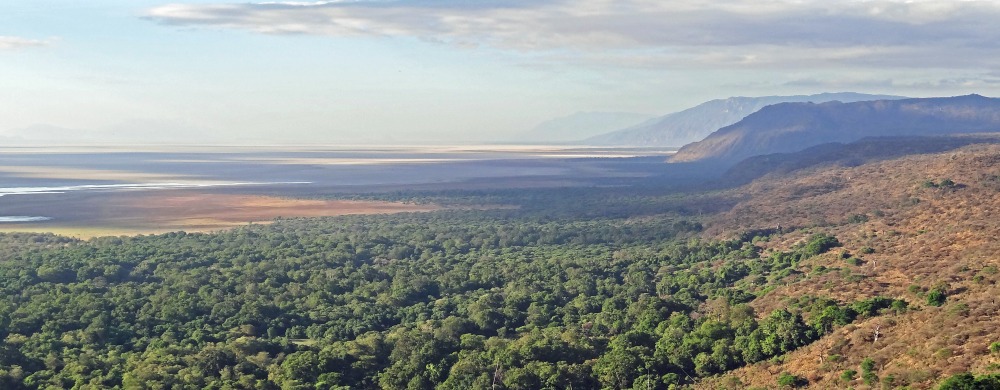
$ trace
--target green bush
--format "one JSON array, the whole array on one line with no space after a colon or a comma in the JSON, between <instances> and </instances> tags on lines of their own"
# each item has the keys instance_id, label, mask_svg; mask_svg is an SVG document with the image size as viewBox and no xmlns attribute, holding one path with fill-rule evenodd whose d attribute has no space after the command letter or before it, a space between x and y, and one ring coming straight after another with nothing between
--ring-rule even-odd
<instances>
[{"instance_id":1,"label":"green bush","mask_svg":"<svg viewBox=\"0 0 1000 390\"><path fill-rule=\"evenodd\" d=\"M891 304L890 306L893 312L894 311L896 314L900 314L905 312L909 309L908 308L909 303L903 300L894 300Z\"/></svg>"},{"instance_id":2,"label":"green bush","mask_svg":"<svg viewBox=\"0 0 1000 390\"><path fill-rule=\"evenodd\" d=\"M873 385L878 382L879 378L875 373L875 361L870 358L866 358L861 362L862 375L862 379L866 385Z\"/></svg>"},{"instance_id":3,"label":"green bush","mask_svg":"<svg viewBox=\"0 0 1000 390\"><path fill-rule=\"evenodd\" d=\"M777 382L779 386L786 387L795 388L804 386L808 384L808 382L805 378L785 372L779 375Z\"/></svg>"},{"instance_id":4,"label":"green bush","mask_svg":"<svg viewBox=\"0 0 1000 390\"><path fill-rule=\"evenodd\" d=\"M940 384L938 390L987 390L1000 389L1000 374L996 374L976 376L970 373L959 373L947 379Z\"/></svg>"},{"instance_id":5,"label":"green bush","mask_svg":"<svg viewBox=\"0 0 1000 390\"><path fill-rule=\"evenodd\" d=\"M947 299L947 295L941 289L935 288L928 292L927 297L927 305L938 307L943 305Z\"/></svg>"},{"instance_id":6,"label":"green bush","mask_svg":"<svg viewBox=\"0 0 1000 390\"><path fill-rule=\"evenodd\" d=\"M862 371L866 373L871 372L873 372L875 367L875 361L870 358L866 358L862 361L861 365Z\"/></svg>"},{"instance_id":7,"label":"green bush","mask_svg":"<svg viewBox=\"0 0 1000 390\"><path fill-rule=\"evenodd\" d=\"M802 248L801 253L807 257L817 255L825 252L833 248L842 245L835 236L819 233L811 236L807 244Z\"/></svg>"},{"instance_id":8,"label":"green bush","mask_svg":"<svg viewBox=\"0 0 1000 390\"><path fill-rule=\"evenodd\" d=\"M1000 342L994 342L989 346L989 350L994 354L1000 354Z\"/></svg>"},{"instance_id":9,"label":"green bush","mask_svg":"<svg viewBox=\"0 0 1000 390\"><path fill-rule=\"evenodd\" d=\"M857 376L857 371L849 369L844 371L843 371L841 375L840 374L840 379L846 382L850 382L854 380Z\"/></svg>"}]
</instances>

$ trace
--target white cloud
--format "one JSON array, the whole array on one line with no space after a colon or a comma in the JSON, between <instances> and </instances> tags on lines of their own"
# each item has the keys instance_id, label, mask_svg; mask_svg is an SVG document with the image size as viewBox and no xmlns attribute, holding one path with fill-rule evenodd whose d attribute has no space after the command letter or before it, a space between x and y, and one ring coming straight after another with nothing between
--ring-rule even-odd
<instances>
[{"instance_id":1,"label":"white cloud","mask_svg":"<svg viewBox=\"0 0 1000 390\"><path fill-rule=\"evenodd\" d=\"M50 41L29 39L11 36L0 36L0 50L11 50L29 47L35 47L46 46L50 44Z\"/></svg>"},{"instance_id":2,"label":"white cloud","mask_svg":"<svg viewBox=\"0 0 1000 390\"><path fill-rule=\"evenodd\" d=\"M789 68L828 65L964 68L989 68L1000 59L1000 1L867 0L839 1L819 0L726 0L709 2L690 0L542 0L534 1L384 0L205 4L170 4L148 10L146 18L168 25L239 29L271 34L310 34L336 36L412 37L466 47L488 46L519 52L543 53L540 57L571 57L572 62L611 63L634 67L700 67L704 66Z\"/></svg>"}]
</instances>

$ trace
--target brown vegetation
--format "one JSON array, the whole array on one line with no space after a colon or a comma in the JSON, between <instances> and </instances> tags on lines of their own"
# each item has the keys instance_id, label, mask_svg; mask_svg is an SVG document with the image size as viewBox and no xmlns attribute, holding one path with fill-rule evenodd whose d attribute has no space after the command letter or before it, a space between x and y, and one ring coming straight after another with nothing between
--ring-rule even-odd
<instances>
[{"instance_id":1,"label":"brown vegetation","mask_svg":"<svg viewBox=\"0 0 1000 390\"><path fill-rule=\"evenodd\" d=\"M787 283L752 302L760 314L787 305L789 301L805 296L829 297L846 302L877 296L905 299L912 304L910 312L883 316L848 325L778 361L765 362L738 370L732 374L747 386L774 387L779 373L788 372L808 378L813 388L876 388L909 385L913 388L929 388L948 375L963 371L986 372L999 368L1000 357L987 350L991 343L1000 341L1000 307L997 303L1000 257L1000 145L979 145L939 154L913 156L854 167L818 167L784 176L769 176L728 193L741 200L731 211L713 217L706 234L718 236L749 229L782 227L785 233L764 244L768 250L785 250L812 233L825 232L837 236L844 247L801 263L800 274L787 279ZM849 383L839 378L844 370L860 371L859 364L865 358L874 359L880 382L867 385L859 379ZM926 292L937 285L949 295L943 307L928 306ZM725 377L703 383L704 388L720 387ZM881 333L877 343L873 338L876 328ZM851 257L859 259L856 266L847 261Z\"/></svg>"}]
</instances>

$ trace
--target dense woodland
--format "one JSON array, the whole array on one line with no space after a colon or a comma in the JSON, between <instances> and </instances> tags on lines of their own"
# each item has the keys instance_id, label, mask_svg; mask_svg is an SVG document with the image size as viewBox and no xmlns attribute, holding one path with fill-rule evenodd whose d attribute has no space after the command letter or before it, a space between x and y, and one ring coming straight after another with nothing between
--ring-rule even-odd
<instances>
[{"instance_id":1,"label":"dense woodland","mask_svg":"<svg viewBox=\"0 0 1000 390\"><path fill-rule=\"evenodd\" d=\"M606 215L526 207L521 210L483 210L289 220L209 234L171 234L78 241L52 235L0 234L0 388L359 389L590 389L660 389L684 386L744 365L781 356L857 319L907 311L908 302L880 297L850 303L807 295L774 312L758 313L747 303L789 279L802 277L798 264L840 246L836 237L815 233L788 251L762 251L760 244L775 232L753 230L727 242L697 239L701 226L693 214L623 216L610 206ZM621 195L600 202L630 205L643 201ZM795 386L804 379L789 374L782 385ZM645 209L654 210L670 202L650 200ZM552 205L559 203L550 196L535 204Z\"/></svg>"}]
</instances>

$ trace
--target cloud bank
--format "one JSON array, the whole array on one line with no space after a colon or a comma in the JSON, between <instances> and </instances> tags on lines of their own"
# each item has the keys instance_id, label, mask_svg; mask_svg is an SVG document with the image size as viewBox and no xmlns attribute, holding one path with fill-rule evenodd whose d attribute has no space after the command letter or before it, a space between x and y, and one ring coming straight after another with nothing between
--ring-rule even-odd
<instances>
[{"instance_id":1,"label":"cloud bank","mask_svg":"<svg viewBox=\"0 0 1000 390\"><path fill-rule=\"evenodd\" d=\"M484 46L523 52L555 54L577 61L643 67L812 67L828 65L961 68L966 69L992 67L1000 58L1000 1L859 0L855 1L799 0L726 0L709 2L686 0L540 0L536 1L380 0L342 0L317 2L278 2L231 4L171 4L149 9L145 17L166 25L247 30L267 34L309 34L342 37L409 37L461 46Z\"/></svg>"},{"instance_id":2,"label":"cloud bank","mask_svg":"<svg viewBox=\"0 0 1000 390\"><path fill-rule=\"evenodd\" d=\"M49 41L30 39L12 36L0 36L0 50L14 50L29 47L40 47L49 45Z\"/></svg>"}]
</instances>

